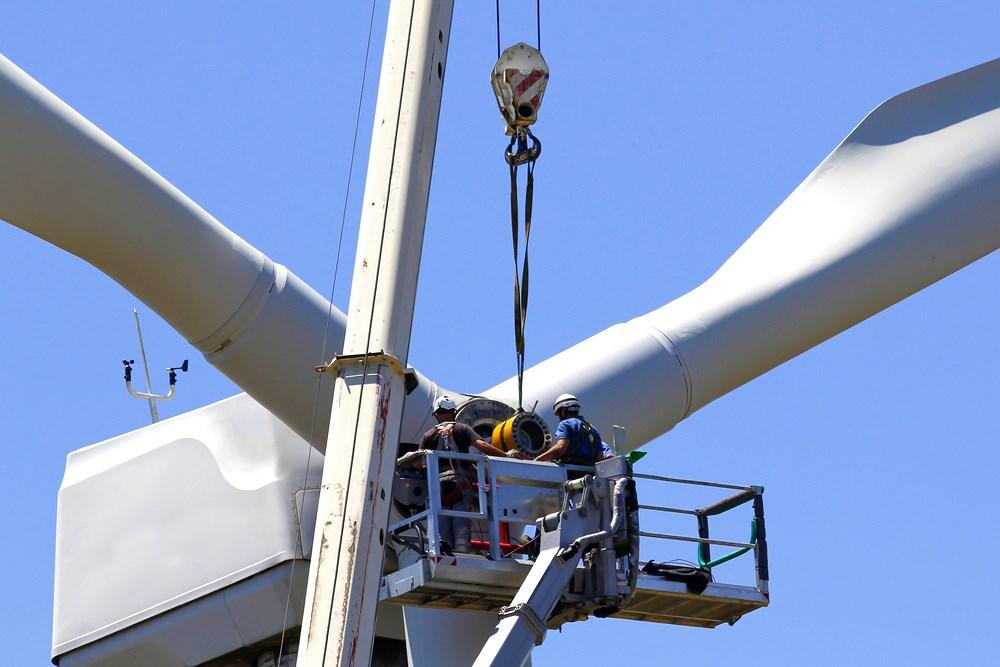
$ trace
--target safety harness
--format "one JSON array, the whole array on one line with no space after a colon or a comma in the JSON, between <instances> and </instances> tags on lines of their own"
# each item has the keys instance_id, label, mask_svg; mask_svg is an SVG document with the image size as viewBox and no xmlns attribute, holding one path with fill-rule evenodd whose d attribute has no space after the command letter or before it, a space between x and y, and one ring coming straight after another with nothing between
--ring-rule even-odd
<instances>
[{"instance_id":1,"label":"safety harness","mask_svg":"<svg viewBox=\"0 0 1000 667\"><path fill-rule=\"evenodd\" d=\"M601 458L601 445L598 441L595 431L591 424L581 417L576 417L581 423L581 428L586 434L590 452L590 456L588 459L579 452L578 439L571 439L570 444L571 450L562 458L562 462L571 465L592 465Z\"/></svg>"},{"instance_id":2,"label":"safety harness","mask_svg":"<svg viewBox=\"0 0 1000 667\"><path fill-rule=\"evenodd\" d=\"M449 461L449 470L441 470L439 481L441 485L441 501L443 505L450 506L464 498L467 504L471 501L471 487L470 472L462 462ZM463 453L457 442L454 431L457 422L453 421L440 422L435 427L437 438L437 449L459 453Z\"/></svg>"}]
</instances>

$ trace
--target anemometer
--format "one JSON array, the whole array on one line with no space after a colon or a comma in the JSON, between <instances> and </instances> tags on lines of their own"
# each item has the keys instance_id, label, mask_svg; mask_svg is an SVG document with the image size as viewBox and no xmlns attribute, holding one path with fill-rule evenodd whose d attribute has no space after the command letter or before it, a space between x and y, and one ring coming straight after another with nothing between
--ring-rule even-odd
<instances>
[{"instance_id":1,"label":"anemometer","mask_svg":"<svg viewBox=\"0 0 1000 667\"><path fill-rule=\"evenodd\" d=\"M187 373L188 369L188 359L184 360L180 366L166 368L168 375L168 392L162 396L152 392L152 388L142 334L137 309L133 309L137 334L146 382L146 392L137 391L132 384L132 375L135 359L122 359L125 371L124 378L127 390L134 397L148 401L152 423L157 423L159 419L156 402L169 400L174 396L178 371Z\"/></svg>"}]
</instances>

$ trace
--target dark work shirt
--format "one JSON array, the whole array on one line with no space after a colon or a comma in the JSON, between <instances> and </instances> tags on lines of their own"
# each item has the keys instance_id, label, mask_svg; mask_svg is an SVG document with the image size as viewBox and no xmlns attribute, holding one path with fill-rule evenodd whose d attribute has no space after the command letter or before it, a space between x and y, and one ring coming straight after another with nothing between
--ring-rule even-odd
<instances>
[{"instance_id":1,"label":"dark work shirt","mask_svg":"<svg viewBox=\"0 0 1000 667\"><path fill-rule=\"evenodd\" d=\"M419 449L424 450L433 450L456 451L460 453L469 453L474 441L480 438L477 433L468 425L460 422L442 422L430 429L422 436ZM462 462L455 465L447 460L441 460L440 465L440 475L442 479L454 478L456 471L464 478L475 478L474 468L469 462Z\"/></svg>"},{"instance_id":2,"label":"dark work shirt","mask_svg":"<svg viewBox=\"0 0 1000 667\"><path fill-rule=\"evenodd\" d=\"M433 450L446 449L463 453L468 453L473 444L479 437L473 429L466 424L458 422L442 422L429 430L422 436L419 449L424 450Z\"/></svg>"}]
</instances>

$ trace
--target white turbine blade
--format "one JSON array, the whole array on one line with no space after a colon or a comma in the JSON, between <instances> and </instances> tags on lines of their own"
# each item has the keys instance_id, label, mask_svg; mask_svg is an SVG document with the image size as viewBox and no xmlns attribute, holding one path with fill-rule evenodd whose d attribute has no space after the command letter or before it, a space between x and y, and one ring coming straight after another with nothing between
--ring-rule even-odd
<instances>
[{"instance_id":1,"label":"white turbine blade","mask_svg":"<svg viewBox=\"0 0 1000 667\"><path fill-rule=\"evenodd\" d=\"M705 404L1000 247L1000 60L995 60L903 93L880 105L846 138L709 280L688 294L651 313L602 332L529 370L524 378L527 405L537 399L546 410L555 396L567 390L582 397L585 414L610 435L612 423L627 427L629 448L641 446ZM512 379L485 393L508 398L516 392Z\"/></svg>"},{"instance_id":2,"label":"white turbine blade","mask_svg":"<svg viewBox=\"0 0 1000 667\"><path fill-rule=\"evenodd\" d=\"M231 232L153 170L6 59L0 56L0 218L79 256L116 280L169 322L226 375L303 437L310 436L316 381L312 368L318 363L330 304L302 281ZM335 308L330 319L328 357L340 351L346 319ZM329 409L318 409L315 443L324 448ZM333 383L326 380L321 406L329 405Z\"/></svg>"}]
</instances>

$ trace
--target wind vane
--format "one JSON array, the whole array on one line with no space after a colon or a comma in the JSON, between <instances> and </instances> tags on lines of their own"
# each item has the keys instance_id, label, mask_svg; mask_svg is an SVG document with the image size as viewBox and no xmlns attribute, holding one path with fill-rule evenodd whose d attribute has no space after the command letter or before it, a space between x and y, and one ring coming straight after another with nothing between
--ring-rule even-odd
<instances>
[{"instance_id":1,"label":"wind vane","mask_svg":"<svg viewBox=\"0 0 1000 667\"><path fill-rule=\"evenodd\" d=\"M146 382L146 392L139 392L132 386L132 375L134 360L123 359L122 362L125 368L124 378L127 390L134 397L148 401L152 423L157 423L159 419L156 402L170 400L174 395L177 375L177 371L188 372L188 359L184 360L180 366L167 368L169 389L166 395L160 395L153 393L140 323L137 309L133 308L133 312L135 320L137 334Z\"/></svg>"}]
</instances>

